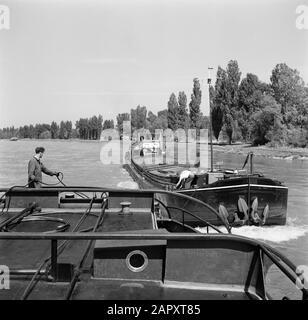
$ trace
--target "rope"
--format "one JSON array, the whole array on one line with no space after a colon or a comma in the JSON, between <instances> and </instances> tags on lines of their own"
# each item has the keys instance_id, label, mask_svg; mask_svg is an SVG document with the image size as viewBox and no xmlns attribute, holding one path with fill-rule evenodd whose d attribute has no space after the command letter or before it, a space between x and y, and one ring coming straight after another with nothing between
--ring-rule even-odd
<instances>
[{"instance_id":1,"label":"rope","mask_svg":"<svg viewBox=\"0 0 308 320\"><path fill-rule=\"evenodd\" d=\"M56 176L59 182L55 185L58 185L60 183L65 187L67 187L66 183L65 185L63 181L64 175L62 172L59 172L57 176ZM83 193L77 192L73 192L78 195L82 198L87 199L91 198L90 197ZM61 177L63 178L59 178L59 175L63 176Z\"/></svg>"},{"instance_id":2,"label":"rope","mask_svg":"<svg viewBox=\"0 0 308 320\"><path fill-rule=\"evenodd\" d=\"M40 272L44 265L48 263L51 258L51 256L50 256L44 260L43 261L39 266L39 267L36 272L33 276L30 282L26 288L21 298L21 300L23 300L27 299L36 285L39 280L40 280L41 276ZM91 212L94 201L97 197L93 197L88 207L73 229L72 232L76 232L88 215ZM58 256L62 253L65 248L65 247L70 240L65 240L59 245L57 249L58 253L57 256ZM46 273L49 268L50 270L50 266L51 265L47 266L46 271Z\"/></svg>"},{"instance_id":3,"label":"rope","mask_svg":"<svg viewBox=\"0 0 308 320\"><path fill-rule=\"evenodd\" d=\"M6 230L6 228L16 220L17 220L16 223L17 223L22 219L27 216L30 215L37 206L37 203L34 202L29 205L29 206L18 213L14 216L7 219L0 223L0 232L4 230Z\"/></svg>"},{"instance_id":4,"label":"rope","mask_svg":"<svg viewBox=\"0 0 308 320\"><path fill-rule=\"evenodd\" d=\"M24 188L28 187L31 182L28 182L28 183L22 186L16 185L9 188L0 198L0 204L2 201L3 203L3 206L1 210L1 215L4 214L4 211L6 207L6 202L3 202L4 201L3 200L13 189L18 188ZM60 184L61 184L65 187L67 187L67 185L63 183L64 175L62 172L59 172L57 176L58 182L53 184L41 182L42 185L49 186L56 186ZM86 199L90 199L90 197L83 193L79 192L74 192L74 193L82 198ZM10 205L10 197L7 206L7 208L6 213L9 209ZM60 175L60 179L59 177Z\"/></svg>"},{"instance_id":5,"label":"rope","mask_svg":"<svg viewBox=\"0 0 308 320\"><path fill-rule=\"evenodd\" d=\"M82 269L85 262L88 257L90 250L92 245L95 240L89 240L86 248L77 268L74 273L72 281L71 280L70 285L66 294L65 299L68 300L71 298L73 291L81 273L81 269ZM107 205L107 201L105 201L103 205L102 210L97 220L95 225L92 230L92 232L96 232L102 222L104 217L105 211Z\"/></svg>"},{"instance_id":6,"label":"rope","mask_svg":"<svg viewBox=\"0 0 308 320\"><path fill-rule=\"evenodd\" d=\"M9 193L15 188L26 188L29 184L30 183L25 184L27 185L21 186L16 185L9 188L0 198L0 202L2 202L4 197L6 197L8 194ZM4 201L3 205L4 204L1 211L1 214L5 213L4 212L5 206L6 208L6 204ZM10 200L9 198L8 208L7 206L7 211L8 211L10 204Z\"/></svg>"}]
</instances>

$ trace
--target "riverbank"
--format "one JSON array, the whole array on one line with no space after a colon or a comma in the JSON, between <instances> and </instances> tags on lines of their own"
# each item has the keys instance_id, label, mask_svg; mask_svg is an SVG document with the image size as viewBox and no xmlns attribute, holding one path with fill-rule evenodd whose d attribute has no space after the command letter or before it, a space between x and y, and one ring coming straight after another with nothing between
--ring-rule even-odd
<instances>
[{"instance_id":1,"label":"riverbank","mask_svg":"<svg viewBox=\"0 0 308 320\"><path fill-rule=\"evenodd\" d=\"M7 139L0 139L0 141L11 141L15 142L22 141L28 142L26 141L36 141L42 144L44 144L44 142L84 142L92 142L96 143L103 142L107 142L104 140L99 140L101 139L94 140L96 139L82 139L78 138L62 139L57 138L53 139L49 138L44 139L26 138L19 138L15 140Z\"/></svg>"},{"instance_id":2,"label":"riverbank","mask_svg":"<svg viewBox=\"0 0 308 320\"><path fill-rule=\"evenodd\" d=\"M213 147L214 152L218 152L242 154L246 155L249 152L253 152L255 156L260 156L268 158L276 159L295 160L295 159L302 160L308 160L308 148L277 147L261 146L252 146L249 144L239 143L235 143L231 145L225 144L215 144L214 142ZM37 141L41 143L53 141L56 142L65 142L67 143L72 142L95 143L106 142L108 141L92 140L87 140L75 138L67 139L20 139L17 141ZM0 141L10 141L7 139L0 139Z\"/></svg>"},{"instance_id":3,"label":"riverbank","mask_svg":"<svg viewBox=\"0 0 308 320\"><path fill-rule=\"evenodd\" d=\"M280 147L256 146L252 146L249 144L240 144L224 145L220 145L214 144L213 147L214 152L216 151L220 152L229 153L246 154L249 152L253 152L255 156L260 156L275 159L296 160L294 159L303 160L308 160L308 148L302 148Z\"/></svg>"}]
</instances>

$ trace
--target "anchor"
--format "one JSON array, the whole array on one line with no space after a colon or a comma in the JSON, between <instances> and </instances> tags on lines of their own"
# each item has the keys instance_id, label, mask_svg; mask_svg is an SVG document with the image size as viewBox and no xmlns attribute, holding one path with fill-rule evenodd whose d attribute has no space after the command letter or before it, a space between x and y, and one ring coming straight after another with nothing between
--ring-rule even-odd
<instances>
[{"instance_id":1,"label":"anchor","mask_svg":"<svg viewBox=\"0 0 308 320\"><path fill-rule=\"evenodd\" d=\"M261 226L265 225L269 212L269 206L270 205L266 204L260 217L258 211L258 200L257 196L253 201L250 208L248 206L246 202L243 198L239 197L237 205L237 209L234 213L230 214L224 205L220 203L218 211L221 217L226 224L230 226L230 228L235 227L246 225L252 225Z\"/></svg>"}]
</instances>

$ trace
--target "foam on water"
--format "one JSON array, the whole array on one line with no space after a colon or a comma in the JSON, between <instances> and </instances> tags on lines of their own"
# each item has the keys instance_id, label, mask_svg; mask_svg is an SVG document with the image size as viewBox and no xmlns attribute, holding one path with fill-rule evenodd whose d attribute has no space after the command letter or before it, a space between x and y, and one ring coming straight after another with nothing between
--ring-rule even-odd
<instances>
[{"instance_id":1,"label":"foam on water","mask_svg":"<svg viewBox=\"0 0 308 320\"><path fill-rule=\"evenodd\" d=\"M117 182L117 186L118 188L131 189L139 189L139 187L137 183L136 182L128 181L122 181L118 183Z\"/></svg>"},{"instance_id":2,"label":"foam on water","mask_svg":"<svg viewBox=\"0 0 308 320\"><path fill-rule=\"evenodd\" d=\"M308 225L295 225L295 219L288 219L287 224L282 226L281 225L277 226L265 226L261 227L253 226L244 226L237 228L232 228L231 233L233 234L264 241L270 241L276 243L286 242L291 240L295 240L303 236L308 233ZM197 230L206 233L206 228L197 228ZM225 232L224 226L219 228L224 232Z\"/></svg>"}]
</instances>

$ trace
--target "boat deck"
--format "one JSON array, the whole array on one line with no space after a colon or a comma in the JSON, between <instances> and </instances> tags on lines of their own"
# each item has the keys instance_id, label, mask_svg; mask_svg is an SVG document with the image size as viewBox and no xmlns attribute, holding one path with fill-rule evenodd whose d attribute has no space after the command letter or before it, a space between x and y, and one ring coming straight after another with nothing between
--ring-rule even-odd
<instances>
[{"instance_id":1,"label":"boat deck","mask_svg":"<svg viewBox=\"0 0 308 320\"><path fill-rule=\"evenodd\" d=\"M0 240L1 265L14 266L14 269L37 269L44 259L46 259L50 254L50 241L46 240L37 241L33 240L18 240L14 241L6 240ZM46 217L59 218L70 224L68 232L72 231L83 214L84 211L75 209L74 212L63 209L55 210L54 208L50 209L47 208L42 210L40 214ZM88 242L83 240L79 240L73 243L68 243L63 252L59 256L59 262L63 262L70 261L75 264L79 261L81 252ZM52 231L57 225L52 221L46 221L42 222L36 221L30 221L26 223L21 223L13 229L16 232L41 232ZM80 228L80 229L88 229L94 226L98 216L98 210L94 210L84 221ZM0 223L8 217L15 215L18 210L14 208L13 210L0 217Z\"/></svg>"},{"instance_id":2,"label":"boat deck","mask_svg":"<svg viewBox=\"0 0 308 320\"><path fill-rule=\"evenodd\" d=\"M0 299L92 299L151 300L178 299L182 300L225 299L268 299L265 289L266 281L265 277L270 267L275 263L296 283L296 267L279 253L254 240L229 234L223 234L212 226L216 233L201 234L190 228L185 228L184 222L175 221L156 215L156 206L155 202L157 190L132 191L112 190L107 194L105 190L92 191L100 194L87 199L73 199L59 195L71 190L63 188L58 191L54 189L36 190L16 190L10 194L12 207L0 216L0 264L9 267L9 290L0 290ZM32 214L3 230L4 222L13 216L22 217L24 205L35 200L43 204L39 196L54 207L44 207L41 212ZM59 233L58 226L68 225L68 229ZM125 206L130 203L129 211Z\"/></svg>"},{"instance_id":3,"label":"boat deck","mask_svg":"<svg viewBox=\"0 0 308 320\"><path fill-rule=\"evenodd\" d=\"M187 284L185 289L185 287L170 283L164 284L162 282L138 281L130 281L110 279L108 280L92 279L90 274L83 274L75 288L71 299L74 300L205 300L242 300L261 299L257 296L243 291L242 288L234 288L232 289L224 287L197 287L193 284ZM64 298L68 289L68 283L50 283L41 281L32 292L28 300L58 300ZM0 291L0 299L19 299L21 294L25 287L21 282L11 281L11 289L9 293ZM1 293L5 293L2 297Z\"/></svg>"}]
</instances>

